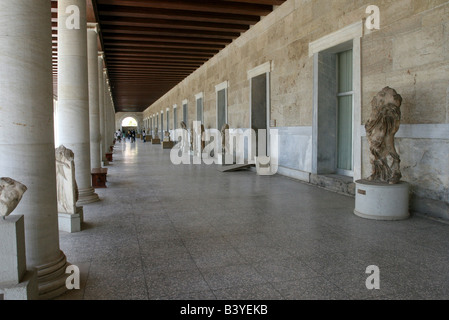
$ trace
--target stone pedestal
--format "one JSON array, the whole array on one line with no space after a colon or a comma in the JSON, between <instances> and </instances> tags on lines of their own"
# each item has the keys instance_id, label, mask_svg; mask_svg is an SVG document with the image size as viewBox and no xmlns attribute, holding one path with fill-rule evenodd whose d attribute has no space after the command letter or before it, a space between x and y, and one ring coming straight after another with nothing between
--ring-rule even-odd
<instances>
[{"instance_id":1,"label":"stone pedestal","mask_svg":"<svg viewBox=\"0 0 449 320\"><path fill-rule=\"evenodd\" d=\"M161 140L158 138L153 138L152 141L153 146L154 145L158 145L161 144Z\"/></svg>"},{"instance_id":2,"label":"stone pedestal","mask_svg":"<svg viewBox=\"0 0 449 320\"><path fill-rule=\"evenodd\" d=\"M83 207L78 207L77 212L73 214L65 213L58 213L58 220L59 230L62 231L71 233L80 232L83 221Z\"/></svg>"},{"instance_id":3,"label":"stone pedestal","mask_svg":"<svg viewBox=\"0 0 449 320\"><path fill-rule=\"evenodd\" d=\"M162 144L162 148L165 149L171 149L175 146L174 145L173 141L163 141Z\"/></svg>"},{"instance_id":4,"label":"stone pedestal","mask_svg":"<svg viewBox=\"0 0 449 320\"><path fill-rule=\"evenodd\" d=\"M109 162L113 162L113 153L106 153L106 158L108 162L109 165Z\"/></svg>"},{"instance_id":5,"label":"stone pedestal","mask_svg":"<svg viewBox=\"0 0 449 320\"><path fill-rule=\"evenodd\" d=\"M32 300L37 299L38 294L37 279L37 275L35 271L26 271L26 264L25 243L24 220L24 215L11 215L4 220L0 219L0 272L0 291L4 296L4 300Z\"/></svg>"},{"instance_id":6,"label":"stone pedestal","mask_svg":"<svg viewBox=\"0 0 449 320\"><path fill-rule=\"evenodd\" d=\"M26 271L25 239L24 226L24 218L21 214L20 216L11 215L4 220L0 217L0 244L1 242L0 250L0 284L10 284L19 283Z\"/></svg>"},{"instance_id":7,"label":"stone pedestal","mask_svg":"<svg viewBox=\"0 0 449 320\"><path fill-rule=\"evenodd\" d=\"M3 287L2 288L0 284L0 291L4 296L4 300L38 300L38 295L37 274L35 270L31 271L27 271L23 277L21 282L15 285L11 285Z\"/></svg>"},{"instance_id":8,"label":"stone pedestal","mask_svg":"<svg viewBox=\"0 0 449 320\"><path fill-rule=\"evenodd\" d=\"M94 188L107 188L106 184L107 180L107 176L108 170L107 168L96 168L92 170L92 184Z\"/></svg>"},{"instance_id":9,"label":"stone pedestal","mask_svg":"<svg viewBox=\"0 0 449 320\"><path fill-rule=\"evenodd\" d=\"M403 220L409 218L409 184L405 182L401 182L398 184L386 184L373 182L366 180L358 180L356 183L356 200L354 213L358 216L363 218L377 220Z\"/></svg>"}]
</instances>

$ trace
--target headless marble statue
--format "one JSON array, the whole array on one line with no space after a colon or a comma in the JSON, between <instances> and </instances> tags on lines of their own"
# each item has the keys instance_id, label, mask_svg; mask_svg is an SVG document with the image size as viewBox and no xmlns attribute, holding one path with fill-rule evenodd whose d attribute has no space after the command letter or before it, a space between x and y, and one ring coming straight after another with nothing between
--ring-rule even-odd
<instances>
[{"instance_id":1,"label":"headless marble statue","mask_svg":"<svg viewBox=\"0 0 449 320\"><path fill-rule=\"evenodd\" d=\"M368 180L382 183L397 184L400 182L402 175L400 169L400 157L395 148L395 135L400 128L402 98L393 88L386 87L375 96L371 102L372 110L370 118L365 126L371 154L370 159L372 169L372 173ZM391 165L388 163L389 158L393 159Z\"/></svg>"},{"instance_id":2,"label":"headless marble statue","mask_svg":"<svg viewBox=\"0 0 449 320\"><path fill-rule=\"evenodd\" d=\"M0 216L2 216L3 220L13 212L21 200L23 195L27 191L27 187L21 183L14 180L10 178L4 177L0 179Z\"/></svg>"}]
</instances>

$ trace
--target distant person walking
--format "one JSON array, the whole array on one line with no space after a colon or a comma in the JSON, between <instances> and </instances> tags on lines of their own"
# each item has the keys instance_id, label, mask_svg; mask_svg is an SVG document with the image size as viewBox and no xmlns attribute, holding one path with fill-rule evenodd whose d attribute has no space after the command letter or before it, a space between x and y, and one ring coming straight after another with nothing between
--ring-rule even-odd
<instances>
[{"instance_id":1,"label":"distant person walking","mask_svg":"<svg viewBox=\"0 0 449 320\"><path fill-rule=\"evenodd\" d=\"M136 134L135 130L132 130L131 133L131 143L134 143L136 140Z\"/></svg>"}]
</instances>

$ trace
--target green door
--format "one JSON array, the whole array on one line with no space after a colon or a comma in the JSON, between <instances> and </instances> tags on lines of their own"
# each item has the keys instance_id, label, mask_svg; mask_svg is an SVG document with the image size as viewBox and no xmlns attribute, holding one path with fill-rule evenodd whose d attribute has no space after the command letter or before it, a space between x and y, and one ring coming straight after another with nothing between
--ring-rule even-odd
<instances>
[{"instance_id":1,"label":"green door","mask_svg":"<svg viewBox=\"0 0 449 320\"><path fill-rule=\"evenodd\" d=\"M337 172L348 175L353 171L353 51L349 50L338 54L337 60L338 66L338 87L337 130Z\"/></svg>"}]
</instances>

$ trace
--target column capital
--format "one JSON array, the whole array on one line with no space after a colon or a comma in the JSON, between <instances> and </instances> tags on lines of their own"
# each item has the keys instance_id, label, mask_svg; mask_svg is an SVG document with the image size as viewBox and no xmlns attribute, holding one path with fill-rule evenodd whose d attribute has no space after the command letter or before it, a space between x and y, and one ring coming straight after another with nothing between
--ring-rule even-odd
<instances>
[{"instance_id":1,"label":"column capital","mask_svg":"<svg viewBox=\"0 0 449 320\"><path fill-rule=\"evenodd\" d=\"M87 30L90 31L95 31L98 35L99 29L99 25L98 23L94 23L88 22L87 25Z\"/></svg>"}]
</instances>

